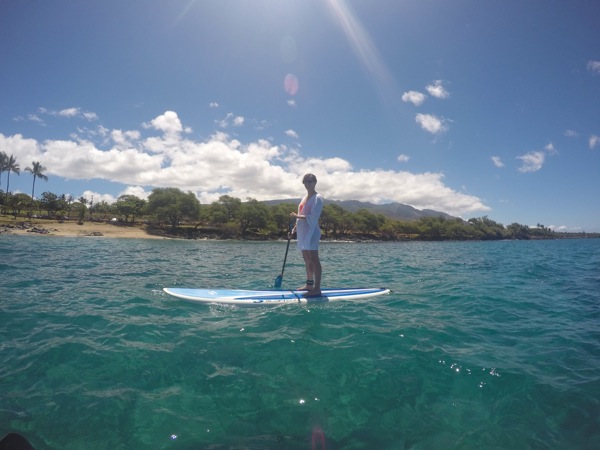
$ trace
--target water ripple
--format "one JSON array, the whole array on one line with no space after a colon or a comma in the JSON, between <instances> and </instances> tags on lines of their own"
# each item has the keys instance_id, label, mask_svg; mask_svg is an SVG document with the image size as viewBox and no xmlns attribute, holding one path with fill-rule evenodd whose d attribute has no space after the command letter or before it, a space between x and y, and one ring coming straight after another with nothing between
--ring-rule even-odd
<instances>
[{"instance_id":1,"label":"water ripple","mask_svg":"<svg viewBox=\"0 0 600 450\"><path fill-rule=\"evenodd\" d=\"M451 243L323 244L322 254L326 286L387 286L394 294L372 301L249 309L212 305L193 305L164 296L163 285L256 288L267 287L278 273L286 243L53 239L5 236L0 239L0 321L0 432L21 431L39 448L305 448L314 429L325 433L328 448L593 448L600 445L595 418L600 416L600 297L600 242L590 241ZM290 254L283 286L295 287L304 277L300 256Z\"/></svg>"}]
</instances>

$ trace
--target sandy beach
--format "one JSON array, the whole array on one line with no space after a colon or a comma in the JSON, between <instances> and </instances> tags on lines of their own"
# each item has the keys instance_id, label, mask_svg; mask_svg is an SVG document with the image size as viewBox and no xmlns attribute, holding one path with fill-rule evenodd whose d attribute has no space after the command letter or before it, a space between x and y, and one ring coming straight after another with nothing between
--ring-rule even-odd
<instances>
[{"instance_id":1,"label":"sandy beach","mask_svg":"<svg viewBox=\"0 0 600 450\"><path fill-rule=\"evenodd\" d=\"M108 238L136 238L159 239L165 239L165 237L152 235L147 233L143 225L124 226L103 222L89 222L87 221L80 225L75 221L64 221L64 222L44 220L23 221L23 219L11 220L13 218L3 217L0 221L0 235L5 234L32 235L73 237Z\"/></svg>"}]
</instances>

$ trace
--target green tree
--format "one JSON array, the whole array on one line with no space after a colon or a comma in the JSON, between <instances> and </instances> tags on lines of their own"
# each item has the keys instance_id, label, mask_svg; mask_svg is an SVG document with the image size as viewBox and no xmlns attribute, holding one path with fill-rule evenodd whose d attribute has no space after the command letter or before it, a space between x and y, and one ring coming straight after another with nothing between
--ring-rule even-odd
<instances>
[{"instance_id":1,"label":"green tree","mask_svg":"<svg viewBox=\"0 0 600 450\"><path fill-rule=\"evenodd\" d=\"M224 206L227 213L228 221L236 220L238 216L242 203L240 199L226 195L219 196L218 202Z\"/></svg>"},{"instance_id":2,"label":"green tree","mask_svg":"<svg viewBox=\"0 0 600 450\"><path fill-rule=\"evenodd\" d=\"M377 231L385 222L385 217L380 214L374 214L369 211L365 209L361 209L354 214L356 226L358 227L358 229L364 233L373 233Z\"/></svg>"},{"instance_id":3,"label":"green tree","mask_svg":"<svg viewBox=\"0 0 600 450\"><path fill-rule=\"evenodd\" d=\"M325 204L320 219L320 224L324 231L326 236L328 236L330 231L334 237L345 234L353 227L353 215L348 211L342 207L336 204Z\"/></svg>"},{"instance_id":4,"label":"green tree","mask_svg":"<svg viewBox=\"0 0 600 450\"><path fill-rule=\"evenodd\" d=\"M0 186L1 184L1 177L2 173L6 170L6 166L8 157L6 153L4 151L0 151Z\"/></svg>"},{"instance_id":5,"label":"green tree","mask_svg":"<svg viewBox=\"0 0 600 450\"><path fill-rule=\"evenodd\" d=\"M266 227L267 223L268 223L269 213L268 209L265 204L249 198L248 201L242 204L239 212L240 224L240 229L243 236L250 230L259 230Z\"/></svg>"},{"instance_id":6,"label":"green tree","mask_svg":"<svg viewBox=\"0 0 600 450\"><path fill-rule=\"evenodd\" d=\"M513 239L524 240L528 240L530 237L529 231L529 227L515 222L507 226L507 232L509 237Z\"/></svg>"},{"instance_id":7,"label":"green tree","mask_svg":"<svg viewBox=\"0 0 600 450\"><path fill-rule=\"evenodd\" d=\"M422 217L418 220L419 230L422 238L426 239L435 240L443 240L445 237L443 232L445 228L445 219L442 217Z\"/></svg>"},{"instance_id":8,"label":"green tree","mask_svg":"<svg viewBox=\"0 0 600 450\"><path fill-rule=\"evenodd\" d=\"M286 236L290 228L290 224L291 220L290 215L291 212L297 210L296 205L289 203L281 203L272 207L270 211L270 215L274 222L277 232L283 232Z\"/></svg>"},{"instance_id":9,"label":"green tree","mask_svg":"<svg viewBox=\"0 0 600 450\"><path fill-rule=\"evenodd\" d=\"M21 193L11 194L10 195L7 202L7 209L11 209L13 214L15 217L19 214L21 214L23 209L30 205L30 198L27 194Z\"/></svg>"},{"instance_id":10,"label":"green tree","mask_svg":"<svg viewBox=\"0 0 600 450\"><path fill-rule=\"evenodd\" d=\"M74 203L74 198L73 196L69 194L69 195L62 194L59 199L60 203L60 205L61 215L65 215L70 216L71 214L72 207Z\"/></svg>"},{"instance_id":11,"label":"green tree","mask_svg":"<svg viewBox=\"0 0 600 450\"><path fill-rule=\"evenodd\" d=\"M61 203L59 198L56 194L49 192L45 192L41 194L40 204L40 208L46 210L49 216L54 216L59 209L61 209Z\"/></svg>"},{"instance_id":12,"label":"green tree","mask_svg":"<svg viewBox=\"0 0 600 450\"><path fill-rule=\"evenodd\" d=\"M35 183L37 178L38 178L47 182L48 178L43 172L47 169L39 162L32 162L32 167L25 168L25 172L30 172L33 176L32 192L31 199L31 208L32 210L35 197L34 195L35 191Z\"/></svg>"},{"instance_id":13,"label":"green tree","mask_svg":"<svg viewBox=\"0 0 600 450\"><path fill-rule=\"evenodd\" d=\"M486 216L479 218L472 218L467 221L474 226L480 233L480 239L488 240L501 239L505 236L505 231L504 226L490 219Z\"/></svg>"},{"instance_id":14,"label":"green tree","mask_svg":"<svg viewBox=\"0 0 600 450\"><path fill-rule=\"evenodd\" d=\"M78 224L83 225L87 209L87 205L88 201L85 197L81 196L77 201L72 203L69 208L69 219L71 216L71 212L74 210L78 218Z\"/></svg>"},{"instance_id":15,"label":"green tree","mask_svg":"<svg viewBox=\"0 0 600 450\"><path fill-rule=\"evenodd\" d=\"M143 209L146 204L145 200L141 199L134 195L123 195L118 198L115 207L118 213L125 216L125 221L127 224L129 216L132 216L132 223L134 223L136 215L139 216L142 214Z\"/></svg>"},{"instance_id":16,"label":"green tree","mask_svg":"<svg viewBox=\"0 0 600 450\"><path fill-rule=\"evenodd\" d=\"M395 222L391 220L386 219L384 223L381 226L379 230L380 230L381 236L384 240L395 240L396 238L396 229Z\"/></svg>"},{"instance_id":17,"label":"green tree","mask_svg":"<svg viewBox=\"0 0 600 450\"><path fill-rule=\"evenodd\" d=\"M13 154L11 154L10 157L6 157L3 166L3 171L7 171L7 181L6 200L8 201L10 174L12 171L18 175L20 174L20 167L15 158Z\"/></svg>"},{"instance_id":18,"label":"green tree","mask_svg":"<svg viewBox=\"0 0 600 450\"><path fill-rule=\"evenodd\" d=\"M185 219L192 220L198 220L200 213L200 203L192 192L183 193L179 188L154 188L148 199L147 213L156 216L157 220L169 222L172 228L177 228L180 222Z\"/></svg>"},{"instance_id":19,"label":"green tree","mask_svg":"<svg viewBox=\"0 0 600 450\"><path fill-rule=\"evenodd\" d=\"M221 203L217 201L211 203L207 209L206 217L210 224L215 225L223 225L229 222L229 214L227 208Z\"/></svg>"},{"instance_id":20,"label":"green tree","mask_svg":"<svg viewBox=\"0 0 600 450\"><path fill-rule=\"evenodd\" d=\"M420 233L418 222L414 221L396 221L394 225L395 235L400 238L405 239L413 238Z\"/></svg>"},{"instance_id":21,"label":"green tree","mask_svg":"<svg viewBox=\"0 0 600 450\"><path fill-rule=\"evenodd\" d=\"M455 219L450 219L445 222L445 227L446 229L445 234L448 239L455 240L468 240L473 239L469 232L470 230L467 226L463 219L457 218Z\"/></svg>"},{"instance_id":22,"label":"green tree","mask_svg":"<svg viewBox=\"0 0 600 450\"><path fill-rule=\"evenodd\" d=\"M112 211L112 206L105 201L103 200L89 208L90 214L99 214L101 215L101 219L106 219L107 215Z\"/></svg>"}]
</instances>

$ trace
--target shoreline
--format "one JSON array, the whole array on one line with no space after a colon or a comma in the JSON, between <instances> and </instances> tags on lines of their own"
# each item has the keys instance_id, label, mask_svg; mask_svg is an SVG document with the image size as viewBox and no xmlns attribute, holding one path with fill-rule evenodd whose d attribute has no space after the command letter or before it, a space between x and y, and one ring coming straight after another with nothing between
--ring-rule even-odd
<instances>
[{"instance_id":1,"label":"shoreline","mask_svg":"<svg viewBox=\"0 0 600 450\"><path fill-rule=\"evenodd\" d=\"M206 230L201 234L189 235L185 233L172 233L158 228L149 231L144 223L127 224L102 221L85 221L80 225L76 220L63 220L35 218L31 220L21 217L15 218L3 215L0 218L0 237L4 235L41 235L61 237L88 237L142 239L172 239L235 240L262 241L286 240L280 237L262 237L255 239L251 237L242 238L222 235L219 231L214 229ZM335 243L343 242L350 243L387 242L389 239L382 239L372 235L351 235L342 239L322 236L322 242ZM534 236L524 239L512 239L513 240L529 240L596 239L600 238L600 233L566 234L557 233L547 237ZM425 241L429 242L468 241L485 241L481 239L423 239L417 235L389 240L393 242L408 242ZM510 239L494 239L490 241L506 240Z\"/></svg>"},{"instance_id":2,"label":"shoreline","mask_svg":"<svg viewBox=\"0 0 600 450\"><path fill-rule=\"evenodd\" d=\"M154 235L150 234L145 230L143 225L117 225L105 222L90 222L86 221L81 225L74 221L69 221L35 220L29 221L25 220L16 220L12 221L3 221L0 224L0 235L37 235L63 237L88 237L111 238L134 238L157 239L168 239L167 237Z\"/></svg>"}]
</instances>

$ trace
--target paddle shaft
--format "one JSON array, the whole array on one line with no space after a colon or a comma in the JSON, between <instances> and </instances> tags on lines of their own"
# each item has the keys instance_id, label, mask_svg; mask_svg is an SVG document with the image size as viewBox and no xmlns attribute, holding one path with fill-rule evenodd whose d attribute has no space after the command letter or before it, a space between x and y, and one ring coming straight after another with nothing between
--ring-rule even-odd
<instances>
[{"instance_id":1,"label":"paddle shaft","mask_svg":"<svg viewBox=\"0 0 600 450\"><path fill-rule=\"evenodd\" d=\"M285 254L282 268L281 273L281 277L283 277L283 275L287 259L290 243L291 239L288 239L287 242L286 250Z\"/></svg>"},{"instance_id":2,"label":"paddle shaft","mask_svg":"<svg viewBox=\"0 0 600 450\"><path fill-rule=\"evenodd\" d=\"M275 280L274 287L278 288L281 287L284 272L290 245L291 237L291 231L293 226L293 222L291 222L290 225L290 231L288 234L287 244L282 269L280 275L277 276Z\"/></svg>"}]
</instances>

